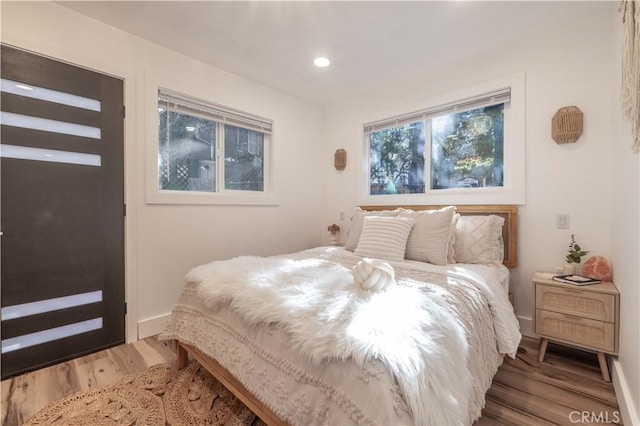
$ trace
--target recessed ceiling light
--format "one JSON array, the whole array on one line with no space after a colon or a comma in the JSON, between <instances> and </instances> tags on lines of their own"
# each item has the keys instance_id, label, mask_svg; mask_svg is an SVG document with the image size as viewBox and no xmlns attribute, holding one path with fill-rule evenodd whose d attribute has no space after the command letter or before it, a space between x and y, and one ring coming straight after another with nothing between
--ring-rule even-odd
<instances>
[{"instance_id":1,"label":"recessed ceiling light","mask_svg":"<svg viewBox=\"0 0 640 426\"><path fill-rule=\"evenodd\" d=\"M318 57L314 59L314 65L316 65L318 67L327 67L330 65L330 61L328 58L324 57Z\"/></svg>"}]
</instances>

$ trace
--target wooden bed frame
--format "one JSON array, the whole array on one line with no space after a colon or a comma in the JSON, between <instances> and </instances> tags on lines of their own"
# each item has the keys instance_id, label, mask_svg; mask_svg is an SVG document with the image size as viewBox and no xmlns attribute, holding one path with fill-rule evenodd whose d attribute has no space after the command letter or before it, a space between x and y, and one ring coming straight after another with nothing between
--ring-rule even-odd
<instances>
[{"instance_id":1,"label":"wooden bed frame","mask_svg":"<svg viewBox=\"0 0 640 426\"><path fill-rule=\"evenodd\" d=\"M177 352L177 367L181 369L186 367L189 361L189 356L196 360L206 369L222 384L263 421L269 426L277 426L288 424L279 418L272 410L254 396L227 370L214 359L204 354L196 348L176 340ZM515 268L517 264L517 254L518 208L514 205L466 205L457 207L457 212L463 215L497 215L504 218L503 234L505 253L503 264L509 268ZM414 205L412 206L360 206L364 210L373 211L386 210L401 207L414 210L425 210L438 209L446 206L424 205Z\"/></svg>"},{"instance_id":2,"label":"wooden bed frame","mask_svg":"<svg viewBox=\"0 0 640 426\"><path fill-rule=\"evenodd\" d=\"M275 426L286 425L287 423L283 421L269 408L263 403L256 398L227 370L214 359L204 354L194 347L177 341L177 365L178 369L184 368L189 364L189 354L196 360L220 382L224 386L242 402L265 423L269 426Z\"/></svg>"}]
</instances>

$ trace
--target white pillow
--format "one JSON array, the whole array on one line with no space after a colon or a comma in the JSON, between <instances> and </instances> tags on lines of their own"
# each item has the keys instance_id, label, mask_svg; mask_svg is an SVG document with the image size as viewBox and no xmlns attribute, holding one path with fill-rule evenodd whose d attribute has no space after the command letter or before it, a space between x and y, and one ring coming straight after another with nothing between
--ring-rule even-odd
<instances>
[{"instance_id":1,"label":"white pillow","mask_svg":"<svg viewBox=\"0 0 640 426\"><path fill-rule=\"evenodd\" d=\"M344 246L345 250L353 251L357 247L362 229L365 216L388 216L393 217L398 216L400 209L377 211L366 211L356 206L352 219L347 239Z\"/></svg>"},{"instance_id":2,"label":"white pillow","mask_svg":"<svg viewBox=\"0 0 640 426\"><path fill-rule=\"evenodd\" d=\"M460 263L489 264L500 264L503 257L502 228L504 222L504 218L494 215L487 216L460 216L456 222L455 235L455 262Z\"/></svg>"},{"instance_id":3,"label":"white pillow","mask_svg":"<svg viewBox=\"0 0 640 426\"><path fill-rule=\"evenodd\" d=\"M439 210L433 210L417 211L401 209L400 217L408 217L414 219L414 224L407 242L406 255L407 259L431 263L437 265L443 265L447 264L447 258L452 231L452 223L456 208L453 205Z\"/></svg>"},{"instance_id":4,"label":"white pillow","mask_svg":"<svg viewBox=\"0 0 640 426\"><path fill-rule=\"evenodd\" d=\"M354 253L359 256L389 260L401 261L404 260L407 241L413 225L413 219L402 217L368 216L365 217L359 241Z\"/></svg>"}]
</instances>

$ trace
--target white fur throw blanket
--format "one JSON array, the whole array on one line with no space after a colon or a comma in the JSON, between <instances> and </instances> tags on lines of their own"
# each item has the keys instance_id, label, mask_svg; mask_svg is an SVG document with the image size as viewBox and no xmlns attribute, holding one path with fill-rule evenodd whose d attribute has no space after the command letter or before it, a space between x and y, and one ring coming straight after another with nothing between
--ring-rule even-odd
<instances>
[{"instance_id":1,"label":"white fur throw blanket","mask_svg":"<svg viewBox=\"0 0 640 426\"><path fill-rule=\"evenodd\" d=\"M187 275L188 282L199 283L198 294L212 310L226 303L248 323L277 323L289 334L293 345L301 354L318 363L351 358L361 367L366 359L379 358L394 374L412 412L416 424L470 424L468 407L472 398L473 383L467 366L468 346L463 327L445 307L431 301L429 295L419 283L408 279L400 281L383 292L373 293L356 286L349 270L339 264L316 259L295 260L275 257L263 258L245 256L225 261L218 261L195 268Z\"/></svg>"},{"instance_id":2,"label":"white fur throw blanket","mask_svg":"<svg viewBox=\"0 0 640 426\"><path fill-rule=\"evenodd\" d=\"M352 269L352 274L355 285L372 292L379 292L384 290L388 287L396 284L395 277L395 272L392 266L387 262L377 259L364 258L355 265Z\"/></svg>"}]
</instances>

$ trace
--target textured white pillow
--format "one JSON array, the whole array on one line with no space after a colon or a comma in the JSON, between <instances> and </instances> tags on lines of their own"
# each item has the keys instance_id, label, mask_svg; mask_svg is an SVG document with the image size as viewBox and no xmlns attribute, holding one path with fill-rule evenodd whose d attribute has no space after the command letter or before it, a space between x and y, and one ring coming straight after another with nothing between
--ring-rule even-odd
<instances>
[{"instance_id":1,"label":"textured white pillow","mask_svg":"<svg viewBox=\"0 0 640 426\"><path fill-rule=\"evenodd\" d=\"M400 217L408 217L414 219L414 224L407 242L406 255L407 259L431 263L437 265L443 265L447 264L447 257L452 231L452 223L456 208L453 205L439 210L433 210L417 211L401 209Z\"/></svg>"},{"instance_id":2,"label":"textured white pillow","mask_svg":"<svg viewBox=\"0 0 640 426\"><path fill-rule=\"evenodd\" d=\"M354 253L360 256L380 259L400 261L404 260L407 241L413 225L413 219L402 217L368 216L365 217L359 241Z\"/></svg>"},{"instance_id":3,"label":"textured white pillow","mask_svg":"<svg viewBox=\"0 0 640 426\"><path fill-rule=\"evenodd\" d=\"M459 263L490 264L500 263L503 256L502 229L504 222L504 218L490 214L489 216L460 216L456 222L455 235L455 261Z\"/></svg>"},{"instance_id":4,"label":"textured white pillow","mask_svg":"<svg viewBox=\"0 0 640 426\"><path fill-rule=\"evenodd\" d=\"M398 216L400 209L377 211L366 211L356 206L352 219L347 239L344 248L347 250L353 251L357 247L363 226L364 218L370 216L386 216L393 217Z\"/></svg>"},{"instance_id":5,"label":"textured white pillow","mask_svg":"<svg viewBox=\"0 0 640 426\"><path fill-rule=\"evenodd\" d=\"M455 241L456 231L455 233L456 225L458 220L461 215L459 213L455 213L452 220L451 226L450 239L448 243L447 262L449 264L456 264L455 257Z\"/></svg>"}]
</instances>

